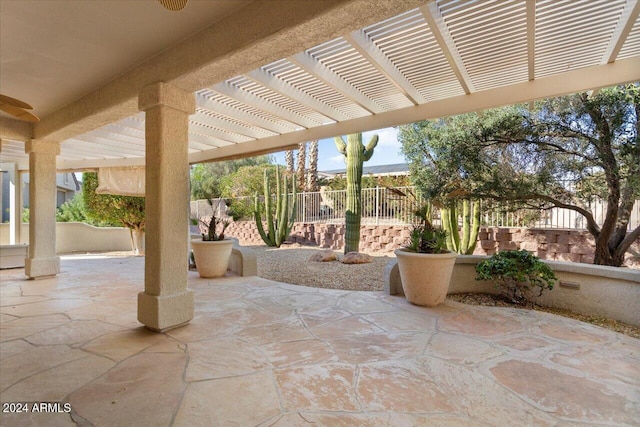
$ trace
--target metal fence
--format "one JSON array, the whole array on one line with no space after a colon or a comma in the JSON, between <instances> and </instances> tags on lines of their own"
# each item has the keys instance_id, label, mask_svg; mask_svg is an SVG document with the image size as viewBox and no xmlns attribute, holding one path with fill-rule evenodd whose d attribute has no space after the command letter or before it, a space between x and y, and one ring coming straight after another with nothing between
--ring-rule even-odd
<instances>
[{"instance_id":1,"label":"metal fence","mask_svg":"<svg viewBox=\"0 0 640 427\"><path fill-rule=\"evenodd\" d=\"M514 205L481 202L481 225L495 227L525 227L550 228L586 229L586 219L580 214L572 210L559 208L540 210L518 208ZM391 189L384 187L362 189L362 225L398 225L409 224L415 220L413 210L424 202L420 194L414 187L398 187ZM347 197L346 190L323 190L316 192L297 193L297 222L311 223L344 224ZM212 207L206 200L191 201L191 218L199 218L211 215L213 206L218 217L227 216L229 199L214 199ZM602 224L606 211L606 203L600 200L594 200L587 205L598 223ZM246 212L252 211L254 201L253 197L232 198L230 203ZM640 201L635 201L628 229L633 229L640 224ZM436 223L439 215L435 211Z\"/></svg>"}]
</instances>

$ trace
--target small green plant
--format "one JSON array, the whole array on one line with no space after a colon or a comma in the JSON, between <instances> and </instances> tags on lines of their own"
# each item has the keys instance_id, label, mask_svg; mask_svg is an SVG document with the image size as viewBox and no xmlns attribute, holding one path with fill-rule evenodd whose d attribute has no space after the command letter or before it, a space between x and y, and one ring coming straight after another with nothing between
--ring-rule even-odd
<instances>
[{"instance_id":1,"label":"small green plant","mask_svg":"<svg viewBox=\"0 0 640 427\"><path fill-rule=\"evenodd\" d=\"M429 218L431 215L431 204L426 204L415 210L414 214L419 219L419 223L412 226L409 239L405 247L407 250L418 253L426 253L437 254L447 252L447 231L441 228L433 226Z\"/></svg>"},{"instance_id":2,"label":"small green plant","mask_svg":"<svg viewBox=\"0 0 640 427\"><path fill-rule=\"evenodd\" d=\"M512 302L521 304L527 302L538 288L537 296L541 296L545 290L552 290L557 278L552 269L538 258L525 250L500 251L488 259L479 263L476 267L477 276L475 280L484 280L493 281L497 289L501 290Z\"/></svg>"},{"instance_id":3,"label":"small green plant","mask_svg":"<svg viewBox=\"0 0 640 427\"><path fill-rule=\"evenodd\" d=\"M224 240L225 236L224 233L226 229L229 225L231 221L227 219L218 218L215 214L215 210L213 207L214 201L211 199L207 199L208 204L212 207L212 214L208 222L199 218L199 222L204 226L205 230L202 234L202 241L219 241ZM221 226L221 230L218 234L217 230L219 226Z\"/></svg>"}]
</instances>

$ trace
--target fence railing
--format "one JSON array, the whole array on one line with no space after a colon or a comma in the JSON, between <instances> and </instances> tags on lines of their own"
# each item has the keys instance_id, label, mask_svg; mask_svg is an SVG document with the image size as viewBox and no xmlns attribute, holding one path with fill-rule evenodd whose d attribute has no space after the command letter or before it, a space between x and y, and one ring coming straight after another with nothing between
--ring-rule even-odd
<instances>
[{"instance_id":1,"label":"fence railing","mask_svg":"<svg viewBox=\"0 0 640 427\"><path fill-rule=\"evenodd\" d=\"M516 208L515 205L503 204L498 205L490 202L481 202L481 225L493 227L524 227L586 229L586 218L573 210L558 208L542 210ZM414 221L414 208L423 202L421 195L414 187L397 187L392 190L386 187L362 188L362 225L398 225L409 224ZM315 223L344 224L347 197L346 190L323 190L316 192L303 192L297 194L297 222ZM212 215L212 207L218 217L227 216L226 199L215 199L212 206L205 200L191 201L191 218L199 218ZM594 200L586 205L600 226L603 222L606 211L606 201ZM640 224L640 201L635 201L628 228L633 229ZM253 197L232 198L233 205L244 205L244 212L250 212L254 202ZM440 216L435 212L435 218Z\"/></svg>"}]
</instances>

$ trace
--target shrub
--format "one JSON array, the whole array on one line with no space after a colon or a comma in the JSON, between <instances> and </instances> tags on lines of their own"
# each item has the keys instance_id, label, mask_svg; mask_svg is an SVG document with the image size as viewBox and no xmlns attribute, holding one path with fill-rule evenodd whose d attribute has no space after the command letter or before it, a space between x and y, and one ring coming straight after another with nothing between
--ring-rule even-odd
<instances>
[{"instance_id":1,"label":"shrub","mask_svg":"<svg viewBox=\"0 0 640 427\"><path fill-rule=\"evenodd\" d=\"M552 290L557 278L552 269L530 253L524 250L518 251L502 251L495 254L488 259L479 263L476 267L477 276L475 280L492 280L496 287L515 303L526 303L538 289L537 296L541 296L546 289Z\"/></svg>"}]
</instances>

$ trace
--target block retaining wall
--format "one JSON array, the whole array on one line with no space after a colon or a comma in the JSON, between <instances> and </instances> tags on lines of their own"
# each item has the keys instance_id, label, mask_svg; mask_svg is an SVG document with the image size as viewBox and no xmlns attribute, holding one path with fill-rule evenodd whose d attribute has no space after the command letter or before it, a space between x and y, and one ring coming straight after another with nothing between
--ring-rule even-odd
<instances>
[{"instance_id":1,"label":"block retaining wall","mask_svg":"<svg viewBox=\"0 0 640 427\"><path fill-rule=\"evenodd\" d=\"M491 255L500 250L512 250L525 249L546 260L593 263L595 243L593 237L586 230L518 228L481 227L474 255ZM290 242L338 250L344 247L345 224L295 223L289 238ZM402 246L409 236L409 227L384 225L374 226L361 226L360 251L367 252L390 253ZM253 221L243 221L230 224L226 234L239 240L240 245L260 245L264 244ZM627 254L627 265L640 266L640 239L638 239Z\"/></svg>"}]
</instances>

